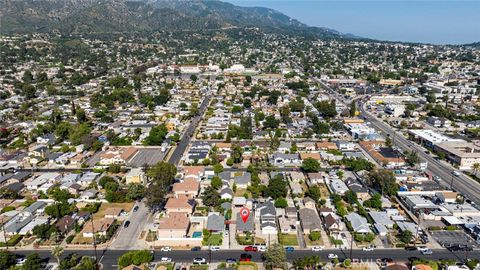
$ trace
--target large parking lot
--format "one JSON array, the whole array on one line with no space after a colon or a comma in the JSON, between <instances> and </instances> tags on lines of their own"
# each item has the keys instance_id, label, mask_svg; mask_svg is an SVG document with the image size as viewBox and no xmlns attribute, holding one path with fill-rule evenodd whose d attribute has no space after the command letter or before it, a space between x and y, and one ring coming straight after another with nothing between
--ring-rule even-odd
<instances>
[{"instance_id":1,"label":"large parking lot","mask_svg":"<svg viewBox=\"0 0 480 270\"><path fill-rule=\"evenodd\" d=\"M431 233L432 235L439 244L445 247L454 246L459 246L457 245L463 246L467 245L469 246L476 247L477 245L473 239L463 231L435 231Z\"/></svg>"}]
</instances>

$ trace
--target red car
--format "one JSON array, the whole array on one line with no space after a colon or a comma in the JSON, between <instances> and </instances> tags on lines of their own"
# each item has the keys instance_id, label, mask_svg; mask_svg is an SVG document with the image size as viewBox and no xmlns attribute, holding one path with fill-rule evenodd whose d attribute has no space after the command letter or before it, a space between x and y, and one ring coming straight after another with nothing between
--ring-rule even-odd
<instances>
[{"instance_id":1,"label":"red car","mask_svg":"<svg viewBox=\"0 0 480 270\"><path fill-rule=\"evenodd\" d=\"M251 261L252 255L243 253L244 254L241 254L239 262L240 261L247 262Z\"/></svg>"},{"instance_id":2,"label":"red car","mask_svg":"<svg viewBox=\"0 0 480 270\"><path fill-rule=\"evenodd\" d=\"M254 252L258 251L258 248L255 246L246 246L244 249L244 251L249 252L251 251Z\"/></svg>"}]
</instances>

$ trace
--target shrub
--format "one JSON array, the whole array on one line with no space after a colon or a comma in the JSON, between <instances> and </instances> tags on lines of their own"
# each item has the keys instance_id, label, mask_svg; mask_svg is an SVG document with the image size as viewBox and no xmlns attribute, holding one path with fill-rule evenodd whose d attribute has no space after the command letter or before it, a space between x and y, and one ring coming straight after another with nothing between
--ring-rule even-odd
<instances>
[{"instance_id":1,"label":"shrub","mask_svg":"<svg viewBox=\"0 0 480 270\"><path fill-rule=\"evenodd\" d=\"M139 251L132 251L125 253L118 258L118 264L121 269L126 267L132 264L137 265L137 266L142 264L143 263L147 263L152 261L153 257L151 253L147 250L141 250Z\"/></svg>"},{"instance_id":2,"label":"shrub","mask_svg":"<svg viewBox=\"0 0 480 270\"><path fill-rule=\"evenodd\" d=\"M312 241L316 241L320 239L321 235L321 233L316 231L312 232L309 235L309 239Z\"/></svg>"},{"instance_id":3,"label":"shrub","mask_svg":"<svg viewBox=\"0 0 480 270\"><path fill-rule=\"evenodd\" d=\"M66 239L66 243L69 244L72 242L75 236L73 235L69 235Z\"/></svg>"}]
</instances>

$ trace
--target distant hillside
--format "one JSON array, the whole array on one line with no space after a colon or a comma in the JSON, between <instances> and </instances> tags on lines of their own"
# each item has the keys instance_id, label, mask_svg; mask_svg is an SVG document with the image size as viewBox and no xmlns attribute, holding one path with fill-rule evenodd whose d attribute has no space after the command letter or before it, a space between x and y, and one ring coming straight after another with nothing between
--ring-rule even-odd
<instances>
[{"instance_id":1,"label":"distant hillside","mask_svg":"<svg viewBox=\"0 0 480 270\"><path fill-rule=\"evenodd\" d=\"M199 0L146 0L142 1L122 0L0 0L1 33L59 32L65 34L108 33L122 32L124 33L162 31L187 31L232 28L237 27L258 27L266 30L279 31L287 33L310 34L322 37L347 37L336 31L326 28L310 27L275 10L257 7L240 7L232 4L214 0L205 1Z\"/></svg>"}]
</instances>

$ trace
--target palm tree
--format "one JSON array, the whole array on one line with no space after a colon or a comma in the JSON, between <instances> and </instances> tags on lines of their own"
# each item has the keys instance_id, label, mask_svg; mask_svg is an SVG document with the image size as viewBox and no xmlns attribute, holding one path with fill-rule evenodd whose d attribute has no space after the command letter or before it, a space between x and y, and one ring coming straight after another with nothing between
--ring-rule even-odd
<instances>
[{"instance_id":1,"label":"palm tree","mask_svg":"<svg viewBox=\"0 0 480 270\"><path fill-rule=\"evenodd\" d=\"M51 252L52 256L54 256L57 260L58 264L60 264L60 258L63 254L64 250L63 247L62 247L58 245L59 246L54 247Z\"/></svg>"},{"instance_id":2,"label":"palm tree","mask_svg":"<svg viewBox=\"0 0 480 270\"><path fill-rule=\"evenodd\" d=\"M477 174L480 168L480 163L474 163L472 166L474 174L475 175Z\"/></svg>"}]
</instances>

